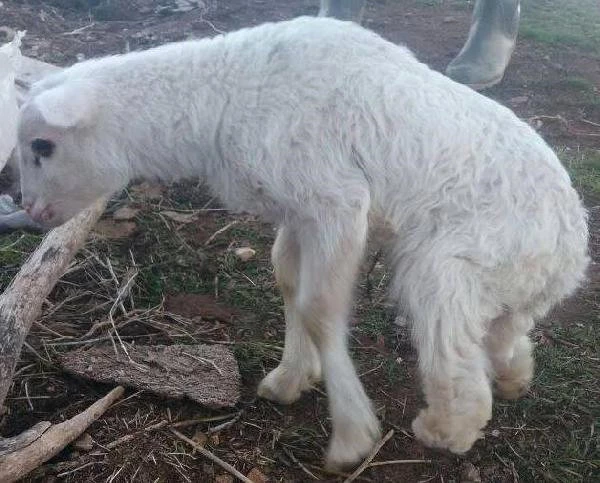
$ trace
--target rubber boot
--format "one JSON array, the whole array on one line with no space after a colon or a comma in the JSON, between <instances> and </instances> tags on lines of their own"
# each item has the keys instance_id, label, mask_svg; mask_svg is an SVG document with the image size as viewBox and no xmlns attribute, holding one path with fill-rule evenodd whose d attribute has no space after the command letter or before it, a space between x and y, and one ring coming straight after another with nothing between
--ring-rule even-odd
<instances>
[{"instance_id":1,"label":"rubber boot","mask_svg":"<svg viewBox=\"0 0 600 483\"><path fill-rule=\"evenodd\" d=\"M320 10L318 15L322 17L334 17L343 20L349 20L360 24L362 21L366 0L321 0Z\"/></svg>"},{"instance_id":2,"label":"rubber boot","mask_svg":"<svg viewBox=\"0 0 600 483\"><path fill-rule=\"evenodd\" d=\"M501 81L515 47L518 31L520 12L520 0L477 0L474 11L468 39L459 54L447 67L446 74L455 81L468 85L477 90L483 89L493 86Z\"/></svg>"}]
</instances>

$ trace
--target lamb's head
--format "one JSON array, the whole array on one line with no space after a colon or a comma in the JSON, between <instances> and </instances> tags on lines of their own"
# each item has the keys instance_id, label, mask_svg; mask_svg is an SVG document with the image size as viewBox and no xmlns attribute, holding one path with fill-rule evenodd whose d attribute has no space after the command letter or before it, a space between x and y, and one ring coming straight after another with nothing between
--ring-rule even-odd
<instances>
[{"instance_id":1,"label":"lamb's head","mask_svg":"<svg viewBox=\"0 0 600 483\"><path fill-rule=\"evenodd\" d=\"M109 195L123 187L127 182L128 173L122 159L116 162L114 141L105 127L97 99L92 95L93 91L82 82L70 81L31 93L32 97L21 108L19 131L19 142L21 181L23 205L32 218L48 228L62 224L101 197Z\"/></svg>"}]
</instances>

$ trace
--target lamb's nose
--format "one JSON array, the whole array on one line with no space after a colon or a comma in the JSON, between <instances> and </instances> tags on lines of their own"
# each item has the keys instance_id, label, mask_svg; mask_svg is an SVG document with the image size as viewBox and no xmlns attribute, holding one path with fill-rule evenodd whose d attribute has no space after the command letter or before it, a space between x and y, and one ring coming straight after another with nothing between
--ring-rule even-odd
<instances>
[{"instance_id":1,"label":"lamb's nose","mask_svg":"<svg viewBox=\"0 0 600 483\"><path fill-rule=\"evenodd\" d=\"M34 205L33 206L29 205L26 209L27 212L33 221L44 224L50 222L53 217L53 211L50 205Z\"/></svg>"}]
</instances>

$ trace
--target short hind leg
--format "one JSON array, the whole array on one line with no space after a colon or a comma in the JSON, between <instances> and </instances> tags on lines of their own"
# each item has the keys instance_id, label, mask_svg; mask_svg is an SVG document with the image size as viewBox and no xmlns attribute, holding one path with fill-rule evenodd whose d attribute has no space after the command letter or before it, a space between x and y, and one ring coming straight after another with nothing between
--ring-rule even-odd
<instances>
[{"instance_id":1,"label":"short hind leg","mask_svg":"<svg viewBox=\"0 0 600 483\"><path fill-rule=\"evenodd\" d=\"M300 397L302 391L310 389L314 383L321 379L321 365L318 352L307 331L296 303L296 298L298 287L300 256L300 249L292 229L285 226L280 228L272 250L272 261L274 266L276 280L284 298L286 330L284 350L281 363L265 377L259 386L258 391L258 396L285 404L292 403Z\"/></svg>"},{"instance_id":2,"label":"short hind leg","mask_svg":"<svg viewBox=\"0 0 600 483\"><path fill-rule=\"evenodd\" d=\"M483 336L487 322L495 316L495 309L484 303L477 274L468 263L455 259L418 260L413 253L413 265L403 273L404 279L401 283L401 290L411 312L413 321L413 337L419 353L419 366L427 407L421 411L411 426L417 438L427 446L448 449L455 453L465 453L482 436L481 431L491 417L492 405L492 396L487 357L484 348Z\"/></svg>"},{"instance_id":3,"label":"short hind leg","mask_svg":"<svg viewBox=\"0 0 600 483\"><path fill-rule=\"evenodd\" d=\"M489 359L491 363L497 392L503 399L515 399L526 393L532 380L534 369L534 361L532 355L532 344L527 334L533 327L533 320L531 316L524 314L507 314L494 320L490 326L486 339L486 346Z\"/></svg>"}]
</instances>

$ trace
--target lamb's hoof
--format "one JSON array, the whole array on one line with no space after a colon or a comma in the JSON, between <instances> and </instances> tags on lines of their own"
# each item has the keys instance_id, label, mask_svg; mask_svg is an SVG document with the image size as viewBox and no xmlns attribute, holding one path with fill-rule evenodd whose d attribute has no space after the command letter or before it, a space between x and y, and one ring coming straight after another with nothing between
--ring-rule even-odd
<instances>
[{"instance_id":1,"label":"lamb's hoof","mask_svg":"<svg viewBox=\"0 0 600 483\"><path fill-rule=\"evenodd\" d=\"M351 427L344 428L340 431L334 432L330 443L325 462L326 469L334 471L338 471L352 468L363 461L373 448L381 439L381 432L378 420L373 416L371 420L367 421L362 424L355 424Z\"/></svg>"},{"instance_id":2,"label":"lamb's hoof","mask_svg":"<svg viewBox=\"0 0 600 483\"><path fill-rule=\"evenodd\" d=\"M514 400L518 399L526 394L530 388L531 378L515 379L507 379L497 378L495 381L497 395L501 398L507 400Z\"/></svg>"},{"instance_id":3,"label":"lamb's hoof","mask_svg":"<svg viewBox=\"0 0 600 483\"><path fill-rule=\"evenodd\" d=\"M424 445L433 448L445 449L456 454L463 454L470 450L475 441L483 437L482 429L485 424L481 425L481 418L465 416L457 417L450 417L433 413L429 408L421 411L412 424L412 428L415 435Z\"/></svg>"},{"instance_id":4,"label":"lamb's hoof","mask_svg":"<svg viewBox=\"0 0 600 483\"><path fill-rule=\"evenodd\" d=\"M534 360L532 354L532 345L529 337L522 337L515 346L513 356L507 368L499 368L495 378L495 391L500 398L508 400L514 400L520 398L528 392L534 373Z\"/></svg>"},{"instance_id":5,"label":"lamb's hoof","mask_svg":"<svg viewBox=\"0 0 600 483\"><path fill-rule=\"evenodd\" d=\"M257 392L258 396L285 405L290 404L298 400L302 392L312 389L311 381L305 374L299 373L297 369L285 367L281 364L269 373L261 382L258 387Z\"/></svg>"}]
</instances>

